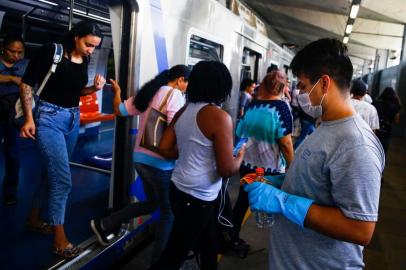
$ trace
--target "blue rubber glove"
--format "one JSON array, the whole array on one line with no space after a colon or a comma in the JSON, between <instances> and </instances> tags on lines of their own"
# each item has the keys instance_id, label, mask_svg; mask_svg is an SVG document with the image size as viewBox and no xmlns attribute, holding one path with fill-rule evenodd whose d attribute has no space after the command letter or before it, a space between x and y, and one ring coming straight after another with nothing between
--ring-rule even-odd
<instances>
[{"instance_id":1,"label":"blue rubber glove","mask_svg":"<svg viewBox=\"0 0 406 270\"><path fill-rule=\"evenodd\" d=\"M303 228L304 226L304 221L308 211L313 202L313 200L289 194L278 189L268 184L259 182L255 182L244 186L244 190L248 193L251 210L256 211L265 212L271 214L283 214L288 219Z\"/></svg>"}]
</instances>

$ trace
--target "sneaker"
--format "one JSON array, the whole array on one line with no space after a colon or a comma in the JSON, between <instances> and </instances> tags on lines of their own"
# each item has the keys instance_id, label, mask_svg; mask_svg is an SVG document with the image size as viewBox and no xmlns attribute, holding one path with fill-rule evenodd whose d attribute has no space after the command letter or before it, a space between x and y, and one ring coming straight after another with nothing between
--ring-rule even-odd
<instances>
[{"instance_id":1,"label":"sneaker","mask_svg":"<svg viewBox=\"0 0 406 270\"><path fill-rule=\"evenodd\" d=\"M110 244L110 241L108 237L110 234L110 233L104 230L101 225L101 220L99 219L92 219L90 223L90 225L93 231L97 237L98 241L102 246L106 246Z\"/></svg>"},{"instance_id":2,"label":"sneaker","mask_svg":"<svg viewBox=\"0 0 406 270\"><path fill-rule=\"evenodd\" d=\"M16 204L17 203L17 199L16 195L8 194L10 195L4 195L3 201L6 206L11 206Z\"/></svg>"}]
</instances>

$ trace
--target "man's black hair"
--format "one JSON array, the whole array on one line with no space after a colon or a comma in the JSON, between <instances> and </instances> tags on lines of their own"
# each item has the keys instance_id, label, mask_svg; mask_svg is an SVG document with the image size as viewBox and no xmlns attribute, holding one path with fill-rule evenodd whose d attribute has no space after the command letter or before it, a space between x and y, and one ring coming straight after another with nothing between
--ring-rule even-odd
<instances>
[{"instance_id":1,"label":"man's black hair","mask_svg":"<svg viewBox=\"0 0 406 270\"><path fill-rule=\"evenodd\" d=\"M251 79L247 78L243 79L243 80L240 85L240 91L245 91L246 88L250 86L254 83L255 83L255 81Z\"/></svg>"},{"instance_id":2,"label":"man's black hair","mask_svg":"<svg viewBox=\"0 0 406 270\"><path fill-rule=\"evenodd\" d=\"M348 55L347 47L340 41L336 39L325 38L312 42L299 51L293 59L290 65L292 69L293 74L297 76L303 75L308 78L309 78L312 83L316 83L319 78L324 75L329 75L335 82L339 89L348 90L349 88L353 72L353 67Z\"/></svg>"},{"instance_id":3,"label":"man's black hair","mask_svg":"<svg viewBox=\"0 0 406 270\"><path fill-rule=\"evenodd\" d=\"M201 102L213 103L219 105L225 101L230 95L232 87L232 79L229 71L223 63L215 61L200 61L194 66L190 75L186 95L188 102L194 103Z\"/></svg>"},{"instance_id":4,"label":"man's black hair","mask_svg":"<svg viewBox=\"0 0 406 270\"><path fill-rule=\"evenodd\" d=\"M367 88L368 88L366 83L365 83L360 79L356 79L358 80L354 80L351 87L351 92L354 96L358 96L360 97L364 96L367 92Z\"/></svg>"}]
</instances>

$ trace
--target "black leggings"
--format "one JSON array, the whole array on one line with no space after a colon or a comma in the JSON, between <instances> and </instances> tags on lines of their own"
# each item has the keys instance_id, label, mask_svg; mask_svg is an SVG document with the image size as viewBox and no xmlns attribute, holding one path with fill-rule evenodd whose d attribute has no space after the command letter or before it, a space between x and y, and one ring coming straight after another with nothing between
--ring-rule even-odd
<instances>
[{"instance_id":1,"label":"black leggings","mask_svg":"<svg viewBox=\"0 0 406 270\"><path fill-rule=\"evenodd\" d=\"M235 242L239 239L239 235L244 217L248 209L249 205L248 196L247 192L244 191L243 186L240 186L239 193L235 204L233 210L233 232L231 238L232 241ZM251 173L255 173L255 171L244 168L240 168L240 178L241 178L245 175Z\"/></svg>"},{"instance_id":2,"label":"black leggings","mask_svg":"<svg viewBox=\"0 0 406 270\"><path fill-rule=\"evenodd\" d=\"M170 192L173 211L175 217L173 227L166 247L159 261L149 269L159 269L178 270L186 259L189 251L194 250L198 250L201 257L201 270L217 270L218 232L217 219L215 219L216 201L203 201L179 190L171 182Z\"/></svg>"}]
</instances>

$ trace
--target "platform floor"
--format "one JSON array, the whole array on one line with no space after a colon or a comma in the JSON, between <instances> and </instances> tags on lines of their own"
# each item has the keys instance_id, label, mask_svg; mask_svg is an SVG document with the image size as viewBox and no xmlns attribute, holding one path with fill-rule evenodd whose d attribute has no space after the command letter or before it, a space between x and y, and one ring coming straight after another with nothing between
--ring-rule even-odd
<instances>
[{"instance_id":1,"label":"platform floor","mask_svg":"<svg viewBox=\"0 0 406 270\"><path fill-rule=\"evenodd\" d=\"M379 220L371 244L364 249L364 260L366 264L365 270L406 270L406 140L394 139L389 150L389 156L384 173L384 181L382 185L379 212ZM219 270L264 270L268 269L268 243L269 239L267 230L258 229L255 224L252 214L241 231L241 237L251 245L252 250L246 259L242 259L232 254L224 255L219 264ZM139 254L128 264L122 270L147 270L151 248L150 246ZM232 181L229 189L231 200L235 200L238 190L238 185L236 181ZM192 264L182 268L182 270L198 269Z\"/></svg>"},{"instance_id":2,"label":"platform floor","mask_svg":"<svg viewBox=\"0 0 406 270\"><path fill-rule=\"evenodd\" d=\"M372 242L364 251L366 266L366 270L406 270L406 140L394 139L389 151L389 156L384 174L384 182L381 189L380 210L379 219ZM13 207L6 207L0 204L0 231L2 238L0 242L0 269L47 269L57 258L50 252L52 237L42 236L25 231L24 225L31 201L33 189L39 180L37 175L40 167L36 158L37 154L30 143L24 143L22 151L22 167L26 168L21 173L22 181L19 187L19 203ZM74 187L68 203L67 220L66 228L72 242L78 243L88 238L92 234L88 225L90 218L102 215L106 211L109 180L107 176L77 168L72 168L73 181ZM251 215L241 232L241 237L251 245L252 250L246 259L242 259L232 254L227 254L223 256L219 264L219 270L257 269L255 270L267 269L268 261L268 232L257 228ZM111 150L112 131L111 126L95 138L80 138L72 160L80 163L83 157L96 153L105 152ZM123 269L141 270L147 269L151 250L150 246L134 257ZM238 179L233 179L230 183L229 191L232 201L236 198L238 190ZM0 155L0 180L4 172L4 162ZM198 269L191 264L182 270Z\"/></svg>"}]
</instances>

